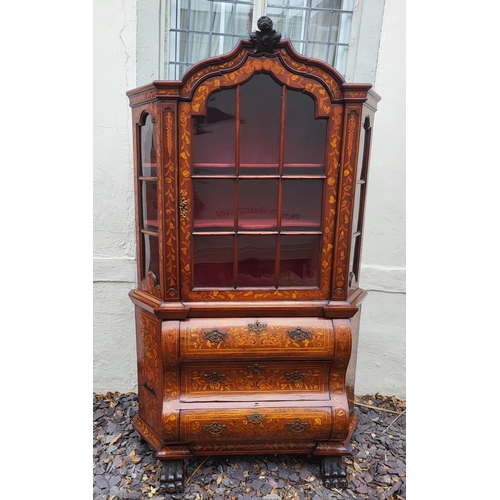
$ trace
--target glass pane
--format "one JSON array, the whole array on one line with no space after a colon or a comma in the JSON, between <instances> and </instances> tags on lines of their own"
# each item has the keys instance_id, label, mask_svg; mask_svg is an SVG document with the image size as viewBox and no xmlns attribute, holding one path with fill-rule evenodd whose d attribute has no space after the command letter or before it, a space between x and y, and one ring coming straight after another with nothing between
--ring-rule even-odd
<instances>
[{"instance_id":1,"label":"glass pane","mask_svg":"<svg viewBox=\"0 0 500 500\"><path fill-rule=\"evenodd\" d=\"M325 61L327 60L329 53L333 51L333 47L326 45L328 44L312 43L308 43L306 48L305 55L315 59L319 59Z\"/></svg>"},{"instance_id":2,"label":"glass pane","mask_svg":"<svg viewBox=\"0 0 500 500\"><path fill-rule=\"evenodd\" d=\"M293 236L283 235L281 238L280 269L279 286L318 286L319 253L320 235L305 235Z\"/></svg>"},{"instance_id":3,"label":"glass pane","mask_svg":"<svg viewBox=\"0 0 500 500\"><path fill-rule=\"evenodd\" d=\"M190 67L190 65L184 64L180 64L170 63L168 67L169 77L169 79L174 80L179 80Z\"/></svg>"},{"instance_id":4,"label":"glass pane","mask_svg":"<svg viewBox=\"0 0 500 500\"><path fill-rule=\"evenodd\" d=\"M232 230L234 227L234 180L208 179L197 179L193 181L194 215L194 229L200 231L225 230Z\"/></svg>"},{"instance_id":5,"label":"glass pane","mask_svg":"<svg viewBox=\"0 0 500 500\"><path fill-rule=\"evenodd\" d=\"M296 91L287 91L287 105L285 129L284 175L324 174L324 155L326 139L327 119L314 119L315 104L313 99L309 96Z\"/></svg>"},{"instance_id":6,"label":"glass pane","mask_svg":"<svg viewBox=\"0 0 500 500\"><path fill-rule=\"evenodd\" d=\"M287 32L287 37L293 39L307 40L307 25L306 21L307 15L307 10L301 10L289 9L288 13Z\"/></svg>"},{"instance_id":7,"label":"glass pane","mask_svg":"<svg viewBox=\"0 0 500 500\"><path fill-rule=\"evenodd\" d=\"M308 5L308 0L289 0L289 3L290 7L307 7ZM274 4L280 4L285 5L287 4L287 0L272 0L273 5Z\"/></svg>"},{"instance_id":8,"label":"glass pane","mask_svg":"<svg viewBox=\"0 0 500 500\"><path fill-rule=\"evenodd\" d=\"M240 168L242 174L248 173L248 167L259 165L267 168L269 174L276 174L278 170L280 133L281 99L281 86L274 81L269 75L259 74L253 77L246 83L241 86L241 126L240 149Z\"/></svg>"},{"instance_id":9,"label":"glass pane","mask_svg":"<svg viewBox=\"0 0 500 500\"><path fill-rule=\"evenodd\" d=\"M218 3L217 2L202 0L191 0L190 2L182 1L180 3L182 9L187 11L187 18L189 21L187 25L189 30L203 31L208 32L212 30L213 23L212 21L214 5Z\"/></svg>"},{"instance_id":10,"label":"glass pane","mask_svg":"<svg viewBox=\"0 0 500 500\"><path fill-rule=\"evenodd\" d=\"M290 38L294 47L298 52L317 59L323 60L336 68L341 74L345 74L347 63L348 44L350 39L352 20L352 14L354 7L354 0L268 0L267 14L273 19L275 29L281 33L284 38ZM324 42L324 44L315 43L311 46L311 42ZM332 45L335 43L346 44L340 46ZM341 14L338 10L345 11Z\"/></svg>"},{"instance_id":11,"label":"glass pane","mask_svg":"<svg viewBox=\"0 0 500 500\"><path fill-rule=\"evenodd\" d=\"M193 63L197 62L213 55L210 50L211 40L211 34L203 34L192 32L189 33L188 48L187 53L186 62Z\"/></svg>"},{"instance_id":12,"label":"glass pane","mask_svg":"<svg viewBox=\"0 0 500 500\"><path fill-rule=\"evenodd\" d=\"M194 235L194 261L193 278L195 287L233 287L233 236L200 236Z\"/></svg>"},{"instance_id":13,"label":"glass pane","mask_svg":"<svg viewBox=\"0 0 500 500\"><path fill-rule=\"evenodd\" d=\"M235 174L235 133L236 127L235 116L236 96L235 89L218 91L210 96L207 106L207 117L193 117L193 150L194 174Z\"/></svg>"},{"instance_id":14,"label":"glass pane","mask_svg":"<svg viewBox=\"0 0 500 500\"><path fill-rule=\"evenodd\" d=\"M359 280L359 269L357 266L357 257L361 249L360 248L361 240L359 236L356 236L352 238L350 253L349 272L349 286L355 286Z\"/></svg>"},{"instance_id":15,"label":"glass pane","mask_svg":"<svg viewBox=\"0 0 500 500\"><path fill-rule=\"evenodd\" d=\"M282 226L282 230L320 230L322 206L323 184L323 180L283 180Z\"/></svg>"},{"instance_id":16,"label":"glass pane","mask_svg":"<svg viewBox=\"0 0 500 500\"><path fill-rule=\"evenodd\" d=\"M153 272L157 280L159 280L160 273L159 272L159 241L157 236L146 234L142 234L143 244L143 278L147 275L148 272Z\"/></svg>"},{"instance_id":17,"label":"glass pane","mask_svg":"<svg viewBox=\"0 0 500 500\"><path fill-rule=\"evenodd\" d=\"M333 16L332 28L331 37L330 41L345 44L349 44L352 20L352 14L345 13L341 14L334 13Z\"/></svg>"},{"instance_id":18,"label":"glass pane","mask_svg":"<svg viewBox=\"0 0 500 500\"><path fill-rule=\"evenodd\" d=\"M213 1L213 8L214 12L212 18L212 24L211 31L218 33L234 33L234 12L235 5L229 2L221 2Z\"/></svg>"},{"instance_id":19,"label":"glass pane","mask_svg":"<svg viewBox=\"0 0 500 500\"><path fill-rule=\"evenodd\" d=\"M142 206L143 228L150 229L158 230L158 209L157 186L157 182L142 182Z\"/></svg>"},{"instance_id":20,"label":"glass pane","mask_svg":"<svg viewBox=\"0 0 500 500\"><path fill-rule=\"evenodd\" d=\"M157 173L156 141L156 130L155 125L152 121L151 115L147 115L144 124L140 127L141 155L141 162L140 175L146 177L156 177Z\"/></svg>"},{"instance_id":21,"label":"glass pane","mask_svg":"<svg viewBox=\"0 0 500 500\"><path fill-rule=\"evenodd\" d=\"M238 237L238 268L237 287L243 287L274 286L276 237L271 235L243 235Z\"/></svg>"},{"instance_id":22,"label":"glass pane","mask_svg":"<svg viewBox=\"0 0 500 500\"><path fill-rule=\"evenodd\" d=\"M282 39L289 38L288 34L286 32L286 16L287 10L283 8L279 7L272 7L268 5L267 10L267 15L272 19L273 23L273 29L281 33Z\"/></svg>"},{"instance_id":23,"label":"glass pane","mask_svg":"<svg viewBox=\"0 0 500 500\"><path fill-rule=\"evenodd\" d=\"M330 36L331 18L331 12L327 11L311 11L309 25L308 24L309 34L308 39L312 41L328 41Z\"/></svg>"},{"instance_id":24,"label":"glass pane","mask_svg":"<svg viewBox=\"0 0 500 500\"><path fill-rule=\"evenodd\" d=\"M330 9L328 10L335 9L339 9L346 8L342 6L347 2L344 0L310 0L310 6L313 8ZM295 0L290 0L291 4Z\"/></svg>"},{"instance_id":25,"label":"glass pane","mask_svg":"<svg viewBox=\"0 0 500 500\"><path fill-rule=\"evenodd\" d=\"M232 36L214 35L216 34L212 35L210 55L211 57L224 54L231 51L234 47L239 39Z\"/></svg>"},{"instance_id":26,"label":"glass pane","mask_svg":"<svg viewBox=\"0 0 500 500\"><path fill-rule=\"evenodd\" d=\"M245 5L237 4L236 7L235 21L234 34L242 36L248 39L248 34L253 31L252 25L253 19L253 5Z\"/></svg>"},{"instance_id":27,"label":"glass pane","mask_svg":"<svg viewBox=\"0 0 500 500\"><path fill-rule=\"evenodd\" d=\"M360 136L360 140L358 150L359 151L358 156L358 160L356 174L356 180L360 180L361 179L366 180L362 177L363 173L363 169L364 151L364 147L367 134L367 132L365 128L364 127L361 131Z\"/></svg>"},{"instance_id":28,"label":"glass pane","mask_svg":"<svg viewBox=\"0 0 500 500\"><path fill-rule=\"evenodd\" d=\"M352 231L353 233L359 230L359 226L358 220L359 218L360 201L361 197L362 185L358 184L356 184L355 189L355 195L353 213L352 226L353 224Z\"/></svg>"},{"instance_id":29,"label":"glass pane","mask_svg":"<svg viewBox=\"0 0 500 500\"><path fill-rule=\"evenodd\" d=\"M182 63L187 62L187 45L188 37L187 33L183 32L171 32L169 38L169 60L173 62Z\"/></svg>"},{"instance_id":30,"label":"glass pane","mask_svg":"<svg viewBox=\"0 0 500 500\"><path fill-rule=\"evenodd\" d=\"M240 185L239 208L239 229L254 230L277 230L277 203L278 181L274 180L241 180Z\"/></svg>"}]
</instances>

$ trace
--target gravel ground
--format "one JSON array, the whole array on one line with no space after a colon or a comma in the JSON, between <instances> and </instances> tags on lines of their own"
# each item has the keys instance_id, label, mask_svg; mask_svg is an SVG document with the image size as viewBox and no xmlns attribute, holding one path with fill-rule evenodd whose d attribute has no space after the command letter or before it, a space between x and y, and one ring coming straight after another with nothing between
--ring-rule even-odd
<instances>
[{"instance_id":1,"label":"gravel ground","mask_svg":"<svg viewBox=\"0 0 500 500\"><path fill-rule=\"evenodd\" d=\"M152 451L132 427L132 421L138 410L137 394L108 393L104 395L94 394L93 403L94 446L93 461L94 483L94 500L123 500L127 499L150 500L170 499L203 500L266 500L379 499L397 500L406 499L406 435L405 402L392 397L385 397L378 395L357 397L355 408L359 420L352 442L352 457L344 458L350 486L345 490L329 489L323 486L320 477L320 462L318 458L308 455L270 455L215 457L196 457L185 461L185 487L183 492L178 494L167 494L159 481L161 462L156 460Z\"/></svg>"}]
</instances>

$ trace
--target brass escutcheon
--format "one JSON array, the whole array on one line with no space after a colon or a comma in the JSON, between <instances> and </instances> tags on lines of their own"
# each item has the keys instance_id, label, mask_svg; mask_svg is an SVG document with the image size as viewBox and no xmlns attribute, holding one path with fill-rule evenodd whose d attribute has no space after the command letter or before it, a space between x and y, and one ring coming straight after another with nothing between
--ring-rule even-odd
<instances>
[{"instance_id":1,"label":"brass escutcheon","mask_svg":"<svg viewBox=\"0 0 500 500\"><path fill-rule=\"evenodd\" d=\"M253 324L248 324L248 329L257 334L263 333L262 332L267 328L267 324L260 323L259 320L255 320L257 321Z\"/></svg>"},{"instance_id":2,"label":"brass escutcheon","mask_svg":"<svg viewBox=\"0 0 500 500\"><path fill-rule=\"evenodd\" d=\"M266 415L259 414L258 412L255 412L251 415L247 415L246 417L249 422L256 425L261 423L265 420L266 416Z\"/></svg>"},{"instance_id":3,"label":"brass escutcheon","mask_svg":"<svg viewBox=\"0 0 500 500\"><path fill-rule=\"evenodd\" d=\"M248 366L247 368L250 372L254 373L258 373L266 368L265 367L265 366L260 365L256 363L256 364Z\"/></svg>"}]
</instances>

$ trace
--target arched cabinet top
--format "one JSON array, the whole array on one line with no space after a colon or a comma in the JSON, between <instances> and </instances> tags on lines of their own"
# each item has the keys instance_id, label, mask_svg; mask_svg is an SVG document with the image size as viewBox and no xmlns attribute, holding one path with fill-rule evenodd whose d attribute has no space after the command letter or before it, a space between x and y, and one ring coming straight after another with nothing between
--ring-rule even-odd
<instances>
[{"instance_id":1,"label":"arched cabinet top","mask_svg":"<svg viewBox=\"0 0 500 500\"><path fill-rule=\"evenodd\" d=\"M230 88L248 81L254 74L263 73L270 74L277 82L291 89L300 90L310 95L317 103L317 116L326 116L330 114L331 105L338 102L353 101L362 102L366 101L371 84L348 84L337 70L320 60L308 58L300 54L294 49L290 40L286 39L275 44L272 53L266 52L255 53L254 46L251 40L240 40L232 51L224 55L203 60L191 67L179 81L155 81L149 84L127 92L132 107L136 106L148 101L169 99L193 101L193 108L196 113L203 114L204 101L208 95L223 88ZM196 110L196 103L200 103L200 109Z\"/></svg>"}]
</instances>

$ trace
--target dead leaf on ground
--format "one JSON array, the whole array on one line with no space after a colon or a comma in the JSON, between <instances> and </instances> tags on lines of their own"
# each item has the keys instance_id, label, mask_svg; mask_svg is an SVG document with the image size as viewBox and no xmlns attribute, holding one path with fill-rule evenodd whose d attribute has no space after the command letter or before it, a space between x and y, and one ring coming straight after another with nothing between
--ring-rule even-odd
<instances>
[{"instance_id":1,"label":"dead leaf on ground","mask_svg":"<svg viewBox=\"0 0 500 500\"><path fill-rule=\"evenodd\" d=\"M109 444L110 445L112 445L118 441L118 440L122 435L122 433L118 434Z\"/></svg>"}]
</instances>

